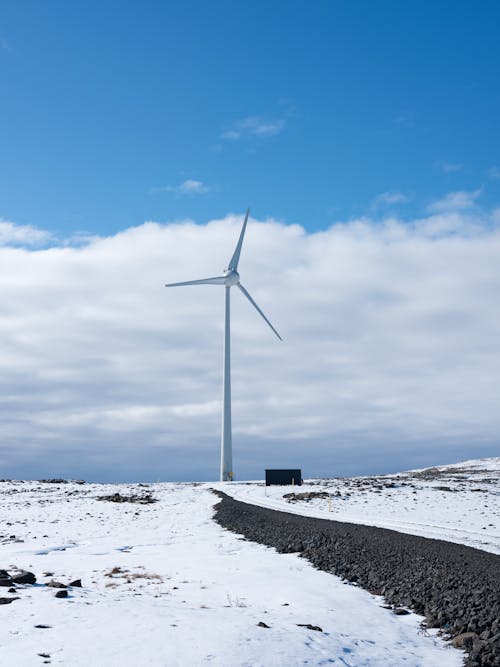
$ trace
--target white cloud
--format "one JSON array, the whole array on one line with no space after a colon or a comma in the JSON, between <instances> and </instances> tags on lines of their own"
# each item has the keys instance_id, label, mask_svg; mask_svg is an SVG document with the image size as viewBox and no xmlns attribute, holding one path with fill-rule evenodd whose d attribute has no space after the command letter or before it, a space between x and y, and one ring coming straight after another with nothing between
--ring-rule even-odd
<instances>
[{"instance_id":1,"label":"white cloud","mask_svg":"<svg viewBox=\"0 0 500 667\"><path fill-rule=\"evenodd\" d=\"M233 129L223 132L220 137L220 138L226 140L237 140L241 137L241 132Z\"/></svg>"},{"instance_id":2,"label":"white cloud","mask_svg":"<svg viewBox=\"0 0 500 667\"><path fill-rule=\"evenodd\" d=\"M253 135L264 137L268 136L272 136L281 132L284 127L284 120L279 120L267 122L264 122L259 119L247 119L247 124L246 126L250 131Z\"/></svg>"},{"instance_id":3,"label":"white cloud","mask_svg":"<svg viewBox=\"0 0 500 667\"><path fill-rule=\"evenodd\" d=\"M439 165L443 172L448 173L454 173L462 170L463 165L459 163L453 163L444 161L439 163Z\"/></svg>"},{"instance_id":4,"label":"white cloud","mask_svg":"<svg viewBox=\"0 0 500 667\"><path fill-rule=\"evenodd\" d=\"M191 179L187 179L177 186L169 185L159 188L153 189L156 191L172 192L181 195L193 196L197 195L206 194L211 188L199 180Z\"/></svg>"},{"instance_id":5,"label":"white cloud","mask_svg":"<svg viewBox=\"0 0 500 667\"><path fill-rule=\"evenodd\" d=\"M500 270L500 224L497 215L474 217L458 210L404 223L395 218L382 222L364 219L340 223L316 234L272 221L250 221L240 264L242 281L284 338L281 344L238 291L232 290L234 464L239 477L262 475L265 466L301 465L306 475L392 470L493 454L498 451L500 375ZM76 247L0 248L0 418L2 425L0 453L1 477L73 476L97 479L216 478L218 470L224 289L212 286L165 289L163 283L212 275L226 265L239 233L242 217L229 216L200 226L191 222L163 225L152 222Z\"/></svg>"},{"instance_id":6,"label":"white cloud","mask_svg":"<svg viewBox=\"0 0 500 667\"><path fill-rule=\"evenodd\" d=\"M476 205L476 201L482 192L482 188L479 188L474 191L458 191L449 193L438 201L434 202L428 207L430 211L445 212L471 209Z\"/></svg>"},{"instance_id":7,"label":"white cloud","mask_svg":"<svg viewBox=\"0 0 500 667\"><path fill-rule=\"evenodd\" d=\"M44 230L38 229L30 225L20 225L0 218L0 246L5 245L23 245L34 246L43 244L49 241L51 237L50 233Z\"/></svg>"},{"instance_id":8,"label":"white cloud","mask_svg":"<svg viewBox=\"0 0 500 667\"><path fill-rule=\"evenodd\" d=\"M273 136L281 132L285 126L285 119L275 119L269 120L256 116L252 116L236 121L232 127L220 135L221 140L235 141L243 138L254 137L258 137L263 138Z\"/></svg>"},{"instance_id":9,"label":"white cloud","mask_svg":"<svg viewBox=\"0 0 500 667\"><path fill-rule=\"evenodd\" d=\"M376 207L382 205L388 205L403 204L408 202L408 197L401 192L391 191L386 191L376 196L373 201L373 206Z\"/></svg>"}]
</instances>

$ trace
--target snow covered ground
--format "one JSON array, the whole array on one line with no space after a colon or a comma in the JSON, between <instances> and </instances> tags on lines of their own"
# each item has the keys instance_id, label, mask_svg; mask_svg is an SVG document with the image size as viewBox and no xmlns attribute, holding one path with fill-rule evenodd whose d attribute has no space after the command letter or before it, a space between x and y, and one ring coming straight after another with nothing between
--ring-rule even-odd
<instances>
[{"instance_id":1,"label":"snow covered ground","mask_svg":"<svg viewBox=\"0 0 500 667\"><path fill-rule=\"evenodd\" d=\"M235 483L218 487L241 501L304 515L381 527L422 536L455 542L500 554L500 457L461 462L457 464L376 477L342 478L323 480L310 480L300 487L265 487L263 483ZM312 493L313 497L300 499L284 498L286 494Z\"/></svg>"},{"instance_id":2,"label":"snow covered ground","mask_svg":"<svg viewBox=\"0 0 500 667\"><path fill-rule=\"evenodd\" d=\"M281 555L268 548L241 540L212 522L213 506L217 499L206 485L175 484L131 485L54 484L31 482L0 482L0 567L12 573L16 567L36 573L37 585L21 587L14 593L0 587L0 597L19 597L11 603L0 605L0 666L32 667L41 664L114 667L215 665L223 667L321 665L400 667L450 667L462 664L462 654L434 635L420 629L421 618L413 614L398 617L383 607L383 600L316 569L294 554ZM120 503L98 500L97 496L118 492L124 496L150 494L159 501L153 504ZM67 583L80 578L84 587L70 589L66 600L54 597L58 589L44 585L51 581ZM412 507L412 489L401 488L399 509ZM263 494L263 487L235 485L233 489ZM379 501L377 494L358 491L356 497ZM299 627L299 623L322 627L322 631ZM267 498L281 507L285 501L275 496ZM466 496L483 501L484 492ZM460 499L458 493L449 493L449 502ZM338 500L347 508L351 500Z\"/></svg>"}]
</instances>

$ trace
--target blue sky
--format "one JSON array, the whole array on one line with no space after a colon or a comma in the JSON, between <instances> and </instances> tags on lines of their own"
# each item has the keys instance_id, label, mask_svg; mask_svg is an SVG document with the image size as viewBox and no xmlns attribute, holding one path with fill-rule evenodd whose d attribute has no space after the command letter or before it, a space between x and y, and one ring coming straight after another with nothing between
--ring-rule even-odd
<instances>
[{"instance_id":1,"label":"blue sky","mask_svg":"<svg viewBox=\"0 0 500 667\"><path fill-rule=\"evenodd\" d=\"M397 208L401 216L414 216L430 202L451 191L481 189L482 204L498 199L500 184L500 106L498 29L500 6L495 2L210 2L6 2L0 8L1 151L0 156L0 216L22 225L36 225L64 237L79 232L107 234L152 219L161 221L191 217L200 222L251 206L258 218L270 216L314 230L364 213Z\"/></svg>"}]
</instances>

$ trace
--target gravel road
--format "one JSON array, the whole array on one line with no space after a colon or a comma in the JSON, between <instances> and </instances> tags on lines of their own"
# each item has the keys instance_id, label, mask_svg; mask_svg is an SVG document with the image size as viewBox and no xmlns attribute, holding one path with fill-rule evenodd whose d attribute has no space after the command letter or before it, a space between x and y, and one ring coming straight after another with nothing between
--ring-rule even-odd
<instances>
[{"instance_id":1,"label":"gravel road","mask_svg":"<svg viewBox=\"0 0 500 667\"><path fill-rule=\"evenodd\" d=\"M425 538L380 528L307 517L264 508L237 501L220 492L215 492L222 499L216 506L215 519L220 525L251 540L274 548L281 553L299 552L319 569L330 572L358 585L375 594L383 595L388 603L398 613L404 613L401 608L408 608L426 617L426 627L441 628L456 646L465 648L467 652L466 666L492 667L500 666L500 556L450 542Z\"/></svg>"}]
</instances>

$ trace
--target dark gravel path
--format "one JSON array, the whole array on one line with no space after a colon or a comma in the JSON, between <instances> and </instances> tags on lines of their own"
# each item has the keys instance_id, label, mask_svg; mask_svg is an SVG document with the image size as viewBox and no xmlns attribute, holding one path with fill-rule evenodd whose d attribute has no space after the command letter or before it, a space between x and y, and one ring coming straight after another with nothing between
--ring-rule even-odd
<instances>
[{"instance_id":1,"label":"dark gravel path","mask_svg":"<svg viewBox=\"0 0 500 667\"><path fill-rule=\"evenodd\" d=\"M281 553L299 552L319 569L327 571L353 582L373 593L384 595L390 605L410 608L426 617L427 627L441 627L454 638L453 643L468 650L466 666L500 667L500 556L450 542L424 538L385 529L313 518L268 509L237 501L222 493L216 492L222 500L216 505L215 520L223 527L243 535L248 539L275 548Z\"/></svg>"}]
</instances>

